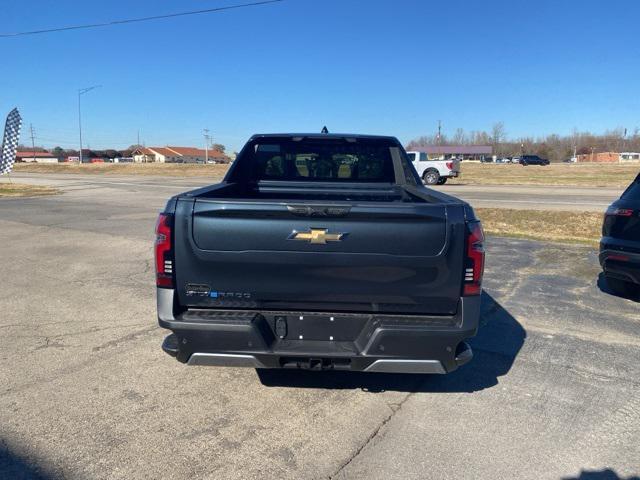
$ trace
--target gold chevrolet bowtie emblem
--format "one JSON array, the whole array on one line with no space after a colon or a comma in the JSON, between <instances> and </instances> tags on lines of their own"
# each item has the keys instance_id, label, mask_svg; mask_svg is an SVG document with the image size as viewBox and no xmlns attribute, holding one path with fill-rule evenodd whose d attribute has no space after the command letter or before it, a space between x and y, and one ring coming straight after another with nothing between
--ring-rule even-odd
<instances>
[{"instance_id":1,"label":"gold chevrolet bowtie emblem","mask_svg":"<svg viewBox=\"0 0 640 480\"><path fill-rule=\"evenodd\" d=\"M311 228L308 232L299 232L294 230L288 238L290 240L307 241L312 244L326 244L329 242L334 242L341 241L346 235L346 233L328 233L328 229Z\"/></svg>"}]
</instances>

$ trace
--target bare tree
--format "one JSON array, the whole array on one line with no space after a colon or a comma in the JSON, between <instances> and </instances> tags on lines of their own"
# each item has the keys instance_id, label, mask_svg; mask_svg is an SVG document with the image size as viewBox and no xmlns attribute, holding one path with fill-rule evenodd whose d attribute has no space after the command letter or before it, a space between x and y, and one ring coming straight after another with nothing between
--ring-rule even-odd
<instances>
[{"instance_id":1,"label":"bare tree","mask_svg":"<svg viewBox=\"0 0 640 480\"><path fill-rule=\"evenodd\" d=\"M561 161L572 156L575 148L578 154L586 154L610 151L619 151L624 150L634 152L640 152L640 128L636 127L624 134L624 127L606 131L602 134L597 135L590 132L580 132L574 129L570 135L563 136L555 134L538 137L521 137L517 139L508 139L503 125L500 121L494 125L490 133L483 131L473 131L466 133L460 127L450 139L457 145L473 144L480 145L493 145L495 154L501 155L516 156L523 154L536 154L556 162ZM419 137L408 145L416 147L436 144L436 139L434 135ZM449 144L446 140L442 140L443 145Z\"/></svg>"},{"instance_id":2,"label":"bare tree","mask_svg":"<svg viewBox=\"0 0 640 480\"><path fill-rule=\"evenodd\" d=\"M487 132L483 131L472 131L470 134L470 143L476 145L487 145L491 144L490 136Z\"/></svg>"},{"instance_id":3,"label":"bare tree","mask_svg":"<svg viewBox=\"0 0 640 480\"><path fill-rule=\"evenodd\" d=\"M493 145L494 149L494 153L498 155L502 152L501 144L505 141L506 137L506 133L505 128L503 122L497 122L493 124L491 131L491 138Z\"/></svg>"},{"instance_id":4,"label":"bare tree","mask_svg":"<svg viewBox=\"0 0 640 480\"><path fill-rule=\"evenodd\" d=\"M506 133L505 128L503 122L498 122L493 124L491 132L491 137L494 144L498 145L503 142L506 138Z\"/></svg>"},{"instance_id":5,"label":"bare tree","mask_svg":"<svg viewBox=\"0 0 640 480\"><path fill-rule=\"evenodd\" d=\"M452 138L452 143L455 145L465 145L469 142L468 141L466 134L462 128L457 128Z\"/></svg>"},{"instance_id":6,"label":"bare tree","mask_svg":"<svg viewBox=\"0 0 640 480\"><path fill-rule=\"evenodd\" d=\"M422 136L415 139L410 142L407 146L407 150L414 150L417 148L429 146L438 144L437 135L425 135L427 136ZM442 144L446 144L446 140L444 135L442 135L441 142Z\"/></svg>"}]
</instances>

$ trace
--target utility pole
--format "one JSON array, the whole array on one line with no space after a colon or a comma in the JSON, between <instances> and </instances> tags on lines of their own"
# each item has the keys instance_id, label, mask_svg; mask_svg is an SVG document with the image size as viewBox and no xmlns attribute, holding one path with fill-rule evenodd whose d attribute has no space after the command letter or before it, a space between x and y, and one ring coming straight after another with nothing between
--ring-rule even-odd
<instances>
[{"instance_id":1,"label":"utility pole","mask_svg":"<svg viewBox=\"0 0 640 480\"><path fill-rule=\"evenodd\" d=\"M140 131L138 128L137 135L137 145L139 148L140 144Z\"/></svg>"},{"instance_id":2,"label":"utility pole","mask_svg":"<svg viewBox=\"0 0 640 480\"><path fill-rule=\"evenodd\" d=\"M30 124L30 137L32 141L32 149L33 161L35 164L35 134L34 129L32 124Z\"/></svg>"},{"instance_id":3,"label":"utility pole","mask_svg":"<svg viewBox=\"0 0 640 480\"><path fill-rule=\"evenodd\" d=\"M203 130L205 141L205 164L208 164L208 152L210 136L209 133L209 129L204 128L206 129Z\"/></svg>"},{"instance_id":4,"label":"utility pole","mask_svg":"<svg viewBox=\"0 0 640 480\"><path fill-rule=\"evenodd\" d=\"M79 164L83 164L82 145L82 136L81 113L81 96L94 89L101 87L101 85L94 85L94 86L78 89L78 109L79 131L79 142L80 146L79 155Z\"/></svg>"},{"instance_id":5,"label":"utility pole","mask_svg":"<svg viewBox=\"0 0 640 480\"><path fill-rule=\"evenodd\" d=\"M439 146L441 143L441 122L442 121L438 120L438 134L437 138Z\"/></svg>"}]
</instances>

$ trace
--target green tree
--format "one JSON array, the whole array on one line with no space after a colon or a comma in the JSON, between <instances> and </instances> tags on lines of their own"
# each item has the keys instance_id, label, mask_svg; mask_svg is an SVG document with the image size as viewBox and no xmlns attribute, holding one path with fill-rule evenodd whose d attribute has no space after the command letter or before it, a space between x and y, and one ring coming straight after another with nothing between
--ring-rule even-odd
<instances>
[{"instance_id":1,"label":"green tree","mask_svg":"<svg viewBox=\"0 0 640 480\"><path fill-rule=\"evenodd\" d=\"M51 150L51 153L60 160L61 158L62 160L65 156L65 151L59 146L57 146Z\"/></svg>"}]
</instances>

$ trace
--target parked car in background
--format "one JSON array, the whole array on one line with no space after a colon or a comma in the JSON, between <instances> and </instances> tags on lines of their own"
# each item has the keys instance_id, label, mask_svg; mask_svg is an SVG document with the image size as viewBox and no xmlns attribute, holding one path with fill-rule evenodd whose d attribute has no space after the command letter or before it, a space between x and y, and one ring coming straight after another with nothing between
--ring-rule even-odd
<instances>
[{"instance_id":1,"label":"parked car in background","mask_svg":"<svg viewBox=\"0 0 640 480\"><path fill-rule=\"evenodd\" d=\"M607 209L604 220L599 258L607 284L615 294L627 297L640 296L640 173L634 181L612 205Z\"/></svg>"},{"instance_id":2,"label":"parked car in background","mask_svg":"<svg viewBox=\"0 0 640 480\"><path fill-rule=\"evenodd\" d=\"M460 172L460 160L456 159L440 160L430 160L425 152L410 151L406 154L425 184L432 185L436 184L441 185L445 183L449 178L453 178L458 176Z\"/></svg>"},{"instance_id":3,"label":"parked car in background","mask_svg":"<svg viewBox=\"0 0 640 480\"><path fill-rule=\"evenodd\" d=\"M519 158L519 163L524 166L533 165L539 165L543 166L545 165L549 165L550 163L548 159L542 158L537 155L524 155Z\"/></svg>"},{"instance_id":4,"label":"parked car in background","mask_svg":"<svg viewBox=\"0 0 640 480\"><path fill-rule=\"evenodd\" d=\"M512 163L516 164L520 163L520 158L518 157L513 157L511 160Z\"/></svg>"},{"instance_id":5,"label":"parked car in background","mask_svg":"<svg viewBox=\"0 0 640 480\"><path fill-rule=\"evenodd\" d=\"M496 163L500 163L504 164L511 163L511 158L507 157L503 157L496 160Z\"/></svg>"},{"instance_id":6,"label":"parked car in background","mask_svg":"<svg viewBox=\"0 0 640 480\"><path fill-rule=\"evenodd\" d=\"M563 159L563 163L577 163L577 157L571 157L564 160Z\"/></svg>"}]
</instances>

